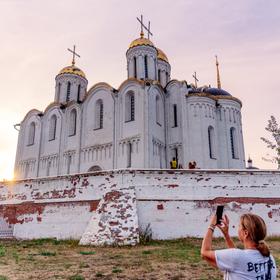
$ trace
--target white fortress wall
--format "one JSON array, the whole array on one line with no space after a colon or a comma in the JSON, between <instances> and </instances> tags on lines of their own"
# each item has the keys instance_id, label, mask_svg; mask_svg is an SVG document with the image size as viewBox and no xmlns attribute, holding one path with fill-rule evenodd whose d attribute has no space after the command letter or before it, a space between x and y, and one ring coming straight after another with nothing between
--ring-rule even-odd
<instances>
[{"instance_id":1,"label":"white fortress wall","mask_svg":"<svg viewBox=\"0 0 280 280\"><path fill-rule=\"evenodd\" d=\"M138 240L139 231L143 230L150 224L154 239L165 239L192 236L202 237L209 223L209 219L214 212L218 204L225 204L225 212L231 219L231 233L236 236L238 217L242 214L250 211L263 217L267 223L269 235L280 235L280 171L253 170L160 170L156 169L142 170L126 169L110 171L100 171L92 173L6 182L0 183L0 237L2 226L5 230L9 225L13 230L11 234L15 237L26 239L52 237L60 239L70 238L83 240L83 244L135 244Z\"/></svg>"}]
</instances>

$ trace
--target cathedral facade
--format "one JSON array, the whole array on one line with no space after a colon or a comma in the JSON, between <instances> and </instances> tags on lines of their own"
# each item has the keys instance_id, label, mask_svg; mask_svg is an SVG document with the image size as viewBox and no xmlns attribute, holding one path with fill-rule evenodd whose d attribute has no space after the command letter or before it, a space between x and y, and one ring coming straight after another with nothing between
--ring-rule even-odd
<instances>
[{"instance_id":1,"label":"cathedral facade","mask_svg":"<svg viewBox=\"0 0 280 280\"><path fill-rule=\"evenodd\" d=\"M98 83L88 89L88 83L85 73L75 65L74 58L71 66L64 67L55 78L55 100L42 112L35 109L28 112L20 125L15 165L15 178L20 179L62 175L87 172L92 171L125 168L169 168L171 159L175 157L185 169L190 161L196 161L198 167L205 169L245 169L245 162L241 118L241 101L222 89L219 81L218 62L217 66L218 84L216 89L209 86L199 87L189 84L185 81L171 80L171 68L167 56L158 48L141 32L140 37L131 43L126 53L128 78L116 89L106 83Z\"/></svg>"}]
</instances>

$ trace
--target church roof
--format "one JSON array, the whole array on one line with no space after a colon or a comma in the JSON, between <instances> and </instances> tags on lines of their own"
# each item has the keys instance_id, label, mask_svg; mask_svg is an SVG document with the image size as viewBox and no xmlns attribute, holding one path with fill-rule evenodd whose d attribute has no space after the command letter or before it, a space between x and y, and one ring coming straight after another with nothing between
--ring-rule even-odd
<instances>
[{"instance_id":1,"label":"church roof","mask_svg":"<svg viewBox=\"0 0 280 280\"><path fill-rule=\"evenodd\" d=\"M226 91L222 89L216 88L206 88L202 91L208 93L212 95L219 96L231 96L231 94Z\"/></svg>"},{"instance_id":2,"label":"church roof","mask_svg":"<svg viewBox=\"0 0 280 280\"><path fill-rule=\"evenodd\" d=\"M86 79L86 76L84 72L80 69L74 65L69 66L65 67L59 72L58 76L59 75L64 74L74 74L82 77Z\"/></svg>"},{"instance_id":3,"label":"church roof","mask_svg":"<svg viewBox=\"0 0 280 280\"><path fill-rule=\"evenodd\" d=\"M232 96L231 94L226 91L222 89L216 88L206 87L202 87L200 88L192 88L190 91L191 94L200 93L205 93L215 96Z\"/></svg>"},{"instance_id":4,"label":"church roof","mask_svg":"<svg viewBox=\"0 0 280 280\"><path fill-rule=\"evenodd\" d=\"M166 55L161 49L157 48L157 58L162 60L168 63L169 63L168 59Z\"/></svg>"},{"instance_id":5,"label":"church roof","mask_svg":"<svg viewBox=\"0 0 280 280\"><path fill-rule=\"evenodd\" d=\"M150 46L154 47L154 45L149 39L145 38L144 37L144 33L141 33L140 36L140 38L138 38L132 41L130 45L129 44L129 49L137 46L141 46L143 45Z\"/></svg>"}]
</instances>

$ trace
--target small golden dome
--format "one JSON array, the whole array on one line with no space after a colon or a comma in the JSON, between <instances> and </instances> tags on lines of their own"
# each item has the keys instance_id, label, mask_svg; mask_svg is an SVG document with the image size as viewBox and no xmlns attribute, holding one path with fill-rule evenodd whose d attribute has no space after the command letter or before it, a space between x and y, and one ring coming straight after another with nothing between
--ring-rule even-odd
<instances>
[{"instance_id":1,"label":"small golden dome","mask_svg":"<svg viewBox=\"0 0 280 280\"><path fill-rule=\"evenodd\" d=\"M149 39L145 38L144 39L144 35L142 32L140 35L141 37L132 41L129 47L129 49L133 47L138 46L145 45L154 47L154 45Z\"/></svg>"},{"instance_id":2,"label":"small golden dome","mask_svg":"<svg viewBox=\"0 0 280 280\"><path fill-rule=\"evenodd\" d=\"M169 63L168 59L164 52L158 48L157 47L157 51L158 55L157 53L157 58L162 60L168 63Z\"/></svg>"},{"instance_id":3,"label":"small golden dome","mask_svg":"<svg viewBox=\"0 0 280 280\"><path fill-rule=\"evenodd\" d=\"M85 73L80 69L74 65L72 65L70 66L64 67L59 73L58 75L65 74L74 74L82 77L86 79Z\"/></svg>"}]
</instances>

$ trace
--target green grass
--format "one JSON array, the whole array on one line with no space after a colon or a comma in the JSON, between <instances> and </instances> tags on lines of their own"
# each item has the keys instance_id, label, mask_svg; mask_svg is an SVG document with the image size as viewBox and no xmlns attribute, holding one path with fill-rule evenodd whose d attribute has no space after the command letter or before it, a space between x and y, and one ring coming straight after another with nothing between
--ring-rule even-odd
<instances>
[{"instance_id":1,"label":"green grass","mask_svg":"<svg viewBox=\"0 0 280 280\"><path fill-rule=\"evenodd\" d=\"M154 241L147 242L145 245L114 247L104 246L106 247L80 246L77 241L69 240L44 239L25 241L1 241L0 246L0 269L5 268L2 272L9 271L11 279L48 279L64 279L68 280L99 279L113 279L117 278L130 279L165 279L178 280L182 279L211 280L223 279L221 273L210 266L200 258L200 250L202 239L196 238L185 238L185 239ZM280 266L280 237L273 237L268 239L268 243L271 249L278 266ZM213 242L213 248L225 248L225 242L221 239L215 238ZM7 279L3 274L1 280ZM236 244L240 247L240 242Z\"/></svg>"},{"instance_id":2,"label":"green grass","mask_svg":"<svg viewBox=\"0 0 280 280\"><path fill-rule=\"evenodd\" d=\"M45 251L41 251L40 254L40 255L45 256L56 256L56 252Z\"/></svg>"},{"instance_id":3,"label":"green grass","mask_svg":"<svg viewBox=\"0 0 280 280\"><path fill-rule=\"evenodd\" d=\"M6 251L5 247L4 247L0 245L0 257L4 257L6 255Z\"/></svg>"},{"instance_id":4,"label":"green grass","mask_svg":"<svg viewBox=\"0 0 280 280\"><path fill-rule=\"evenodd\" d=\"M122 269L117 267L113 267L112 272L113 273L121 273L123 270Z\"/></svg>"},{"instance_id":5,"label":"green grass","mask_svg":"<svg viewBox=\"0 0 280 280\"><path fill-rule=\"evenodd\" d=\"M93 255L97 253L94 251L79 251L79 254L84 255Z\"/></svg>"},{"instance_id":6,"label":"green grass","mask_svg":"<svg viewBox=\"0 0 280 280\"><path fill-rule=\"evenodd\" d=\"M85 280L85 278L81 275L76 274L76 275L71 276L67 279L72 280Z\"/></svg>"}]
</instances>

